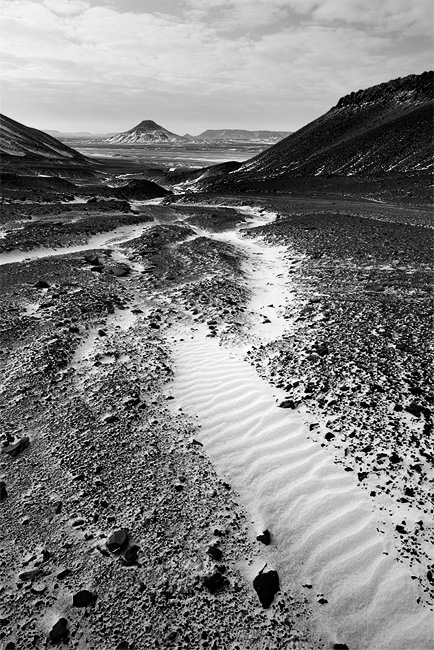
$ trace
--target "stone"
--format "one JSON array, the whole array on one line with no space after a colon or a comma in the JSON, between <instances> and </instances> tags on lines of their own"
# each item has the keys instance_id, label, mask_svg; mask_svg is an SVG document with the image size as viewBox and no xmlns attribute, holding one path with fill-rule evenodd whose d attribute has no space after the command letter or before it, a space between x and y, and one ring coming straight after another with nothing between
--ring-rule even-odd
<instances>
[{"instance_id":1,"label":"stone","mask_svg":"<svg viewBox=\"0 0 434 650\"><path fill-rule=\"evenodd\" d=\"M262 572L257 575L253 581L253 586L263 607L268 609L273 602L275 594L280 590L279 580L277 572L272 570L265 573Z\"/></svg>"},{"instance_id":2,"label":"stone","mask_svg":"<svg viewBox=\"0 0 434 650\"><path fill-rule=\"evenodd\" d=\"M38 280L34 285L35 288L40 289L49 288L50 286L51 285L47 282L43 280Z\"/></svg>"},{"instance_id":3,"label":"stone","mask_svg":"<svg viewBox=\"0 0 434 650\"><path fill-rule=\"evenodd\" d=\"M334 649L335 650L349 650L347 644L343 643L335 643L333 647Z\"/></svg>"},{"instance_id":4,"label":"stone","mask_svg":"<svg viewBox=\"0 0 434 650\"><path fill-rule=\"evenodd\" d=\"M133 545L129 548L128 548L124 555L122 559L124 564L128 566L132 566L137 564L138 559L138 555L140 551L140 547L137 545Z\"/></svg>"},{"instance_id":5,"label":"stone","mask_svg":"<svg viewBox=\"0 0 434 650\"><path fill-rule=\"evenodd\" d=\"M97 255L96 255L92 253L89 253L85 254L84 258L87 263L93 266L100 266L100 261Z\"/></svg>"},{"instance_id":6,"label":"stone","mask_svg":"<svg viewBox=\"0 0 434 650\"><path fill-rule=\"evenodd\" d=\"M111 274L117 277L126 277L130 272L130 268L127 264L123 263L117 263L106 267L106 271Z\"/></svg>"},{"instance_id":7,"label":"stone","mask_svg":"<svg viewBox=\"0 0 434 650\"><path fill-rule=\"evenodd\" d=\"M221 559L223 554L220 548L215 544L213 544L207 549L207 553L212 559L217 561Z\"/></svg>"},{"instance_id":8,"label":"stone","mask_svg":"<svg viewBox=\"0 0 434 650\"><path fill-rule=\"evenodd\" d=\"M107 549L113 553L121 550L128 541L128 535L126 529L120 529L113 532L108 539L106 543Z\"/></svg>"},{"instance_id":9,"label":"stone","mask_svg":"<svg viewBox=\"0 0 434 650\"><path fill-rule=\"evenodd\" d=\"M271 540L271 536L269 530L267 529L261 534L256 537L256 540L268 546L270 544Z\"/></svg>"},{"instance_id":10,"label":"stone","mask_svg":"<svg viewBox=\"0 0 434 650\"><path fill-rule=\"evenodd\" d=\"M287 408L296 409L297 407L297 405L295 401L291 399L285 399L277 406L280 408Z\"/></svg>"},{"instance_id":11,"label":"stone","mask_svg":"<svg viewBox=\"0 0 434 650\"><path fill-rule=\"evenodd\" d=\"M214 573L203 578L203 585L211 592L209 593L214 593L223 589L228 583L227 579L224 577L220 571L215 571Z\"/></svg>"},{"instance_id":12,"label":"stone","mask_svg":"<svg viewBox=\"0 0 434 650\"><path fill-rule=\"evenodd\" d=\"M94 603L96 596L91 592L87 590L81 590L73 595L73 606L78 607L86 607Z\"/></svg>"},{"instance_id":13,"label":"stone","mask_svg":"<svg viewBox=\"0 0 434 650\"><path fill-rule=\"evenodd\" d=\"M0 481L0 502L6 500L7 496L8 496L6 488L6 484L4 481Z\"/></svg>"},{"instance_id":14,"label":"stone","mask_svg":"<svg viewBox=\"0 0 434 650\"><path fill-rule=\"evenodd\" d=\"M6 454L14 458L18 456L22 451L28 447L30 443L30 438L27 436L25 436L19 440L15 443L2 448L2 453Z\"/></svg>"},{"instance_id":15,"label":"stone","mask_svg":"<svg viewBox=\"0 0 434 650\"><path fill-rule=\"evenodd\" d=\"M68 637L67 620L64 618L60 618L54 625L51 630L49 634L50 640L54 643L58 643L64 640Z\"/></svg>"},{"instance_id":16,"label":"stone","mask_svg":"<svg viewBox=\"0 0 434 650\"><path fill-rule=\"evenodd\" d=\"M34 578L40 574L40 569L38 568L39 569L35 569L27 571L22 573L18 576L20 580L24 582L33 580Z\"/></svg>"}]
</instances>

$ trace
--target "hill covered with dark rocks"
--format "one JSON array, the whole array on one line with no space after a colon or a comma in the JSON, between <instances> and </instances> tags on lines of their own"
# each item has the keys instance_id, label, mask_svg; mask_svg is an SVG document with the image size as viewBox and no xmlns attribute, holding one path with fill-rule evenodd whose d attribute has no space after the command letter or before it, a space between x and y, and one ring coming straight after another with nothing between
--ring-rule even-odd
<instances>
[{"instance_id":1,"label":"hill covered with dark rocks","mask_svg":"<svg viewBox=\"0 0 434 650\"><path fill-rule=\"evenodd\" d=\"M300 177L370 175L404 173L427 173L432 167L433 71L397 79L363 90L353 92L339 100L337 104L325 114L260 154L247 161L230 174L223 174L213 181L213 190L231 187L239 189L254 186L272 180L276 187L291 178Z\"/></svg>"}]
</instances>

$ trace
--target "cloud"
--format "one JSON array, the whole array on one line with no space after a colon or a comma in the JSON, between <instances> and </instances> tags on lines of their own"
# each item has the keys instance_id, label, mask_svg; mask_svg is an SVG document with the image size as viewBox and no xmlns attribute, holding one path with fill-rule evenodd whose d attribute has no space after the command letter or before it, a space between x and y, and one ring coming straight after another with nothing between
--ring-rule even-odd
<instances>
[{"instance_id":1,"label":"cloud","mask_svg":"<svg viewBox=\"0 0 434 650\"><path fill-rule=\"evenodd\" d=\"M431 48L418 38L408 47L385 30L362 28L356 19L360 5L356 0L314 2L310 0L260 0L231 2L222 0L187 0L182 6L188 11L183 17L176 2L176 13L170 14L170 1L164 3L165 14L139 11L142 2L119 6L113 1L109 4L94 0L3 0L2 110L23 121L27 113L36 115L36 107L43 107L47 120L73 118L81 122L84 130L92 129L85 120L106 120L108 130L123 128L146 117L159 121L164 116L172 130L179 131L236 126L295 129L329 109L342 94L427 68L431 60ZM411 12L407 0L396 0L398 22L409 24ZM254 30L225 31L237 24L231 19L247 13ZM388 0L384 0L376 14L382 19L391 11ZM367 21L374 6L372 0L365 0ZM294 21L288 13L288 7L303 13ZM339 3L346 9L335 23Z\"/></svg>"},{"instance_id":2,"label":"cloud","mask_svg":"<svg viewBox=\"0 0 434 650\"><path fill-rule=\"evenodd\" d=\"M402 30L408 30L406 34L408 36L409 32L432 35L433 6L431 0L287 0L287 6L311 19L327 23L342 22L349 24L369 25L377 31L392 32L398 32Z\"/></svg>"}]
</instances>

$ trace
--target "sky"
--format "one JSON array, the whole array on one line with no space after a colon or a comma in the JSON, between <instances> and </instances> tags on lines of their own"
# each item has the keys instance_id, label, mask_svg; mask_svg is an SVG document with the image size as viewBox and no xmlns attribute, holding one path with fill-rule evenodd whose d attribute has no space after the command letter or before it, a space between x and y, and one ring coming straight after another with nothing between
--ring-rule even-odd
<instances>
[{"instance_id":1,"label":"sky","mask_svg":"<svg viewBox=\"0 0 434 650\"><path fill-rule=\"evenodd\" d=\"M175 133L196 135L208 128L237 128L294 131L326 112L345 94L399 77L432 69L433 54L432 31L432 0L1 0L1 112L22 123L42 130L55 129L65 132L85 131L99 133L127 131L143 120L153 120Z\"/></svg>"}]
</instances>

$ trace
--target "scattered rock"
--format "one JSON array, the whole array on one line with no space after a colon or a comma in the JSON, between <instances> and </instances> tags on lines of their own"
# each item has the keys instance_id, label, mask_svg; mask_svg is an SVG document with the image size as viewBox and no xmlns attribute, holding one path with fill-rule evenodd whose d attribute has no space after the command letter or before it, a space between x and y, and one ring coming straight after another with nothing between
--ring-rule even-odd
<instances>
[{"instance_id":1,"label":"scattered rock","mask_svg":"<svg viewBox=\"0 0 434 650\"><path fill-rule=\"evenodd\" d=\"M4 481L0 481L0 502L4 501L7 497L8 496L6 488L6 484Z\"/></svg>"},{"instance_id":2,"label":"scattered rock","mask_svg":"<svg viewBox=\"0 0 434 650\"><path fill-rule=\"evenodd\" d=\"M98 256L92 253L88 253L84 255L84 257L85 261L89 264L93 266L100 266L101 264L100 260L99 260Z\"/></svg>"},{"instance_id":3,"label":"scattered rock","mask_svg":"<svg viewBox=\"0 0 434 650\"><path fill-rule=\"evenodd\" d=\"M113 553L122 550L122 549L128 541L128 532L124 529L119 529L111 534L106 543L106 547Z\"/></svg>"},{"instance_id":4,"label":"scattered rock","mask_svg":"<svg viewBox=\"0 0 434 650\"><path fill-rule=\"evenodd\" d=\"M297 404L294 400L290 399L285 399L277 406L280 408L286 408L295 409L297 408Z\"/></svg>"},{"instance_id":5,"label":"scattered rock","mask_svg":"<svg viewBox=\"0 0 434 650\"><path fill-rule=\"evenodd\" d=\"M33 580L34 578L40 574L41 570L39 568L31 570L22 573L18 576L20 580L24 582Z\"/></svg>"},{"instance_id":6,"label":"scattered rock","mask_svg":"<svg viewBox=\"0 0 434 650\"><path fill-rule=\"evenodd\" d=\"M228 584L228 580L224 577L220 571L216 571L212 574L204 577L202 581L204 586L211 592L209 593L214 593L221 590Z\"/></svg>"},{"instance_id":7,"label":"scattered rock","mask_svg":"<svg viewBox=\"0 0 434 650\"><path fill-rule=\"evenodd\" d=\"M22 451L28 447L30 443L30 438L27 436L25 436L19 440L15 443L2 448L2 453L6 454L12 457L17 457Z\"/></svg>"},{"instance_id":8,"label":"scattered rock","mask_svg":"<svg viewBox=\"0 0 434 650\"><path fill-rule=\"evenodd\" d=\"M212 559L217 561L221 559L223 554L220 548L215 544L214 544L207 549L207 553Z\"/></svg>"},{"instance_id":9,"label":"scattered rock","mask_svg":"<svg viewBox=\"0 0 434 650\"><path fill-rule=\"evenodd\" d=\"M49 288L50 286L51 285L47 282L43 280L38 280L34 285L35 288L40 289Z\"/></svg>"},{"instance_id":10,"label":"scattered rock","mask_svg":"<svg viewBox=\"0 0 434 650\"><path fill-rule=\"evenodd\" d=\"M68 637L67 620L64 618L60 618L54 625L51 630L49 634L50 640L54 643L58 643L64 640Z\"/></svg>"},{"instance_id":11,"label":"scattered rock","mask_svg":"<svg viewBox=\"0 0 434 650\"><path fill-rule=\"evenodd\" d=\"M253 585L261 603L264 608L269 608L273 601L275 595L280 589L278 576L277 572L272 570L265 573L262 572L257 575L253 581Z\"/></svg>"},{"instance_id":12,"label":"scattered rock","mask_svg":"<svg viewBox=\"0 0 434 650\"><path fill-rule=\"evenodd\" d=\"M256 537L257 541L258 541L268 546L270 544L271 540L271 535L268 529Z\"/></svg>"},{"instance_id":13,"label":"scattered rock","mask_svg":"<svg viewBox=\"0 0 434 650\"><path fill-rule=\"evenodd\" d=\"M138 555L140 551L140 547L137 545L133 545L129 548L128 548L123 557L122 560L125 565L130 566L136 565L138 561Z\"/></svg>"},{"instance_id":14,"label":"scattered rock","mask_svg":"<svg viewBox=\"0 0 434 650\"><path fill-rule=\"evenodd\" d=\"M106 267L106 271L111 274L117 277L125 277L129 275L131 270L129 266L127 264L123 263L117 263Z\"/></svg>"},{"instance_id":15,"label":"scattered rock","mask_svg":"<svg viewBox=\"0 0 434 650\"><path fill-rule=\"evenodd\" d=\"M96 599L96 595L91 592L87 590L82 590L73 595L73 606L78 607L86 607L94 603Z\"/></svg>"}]
</instances>

